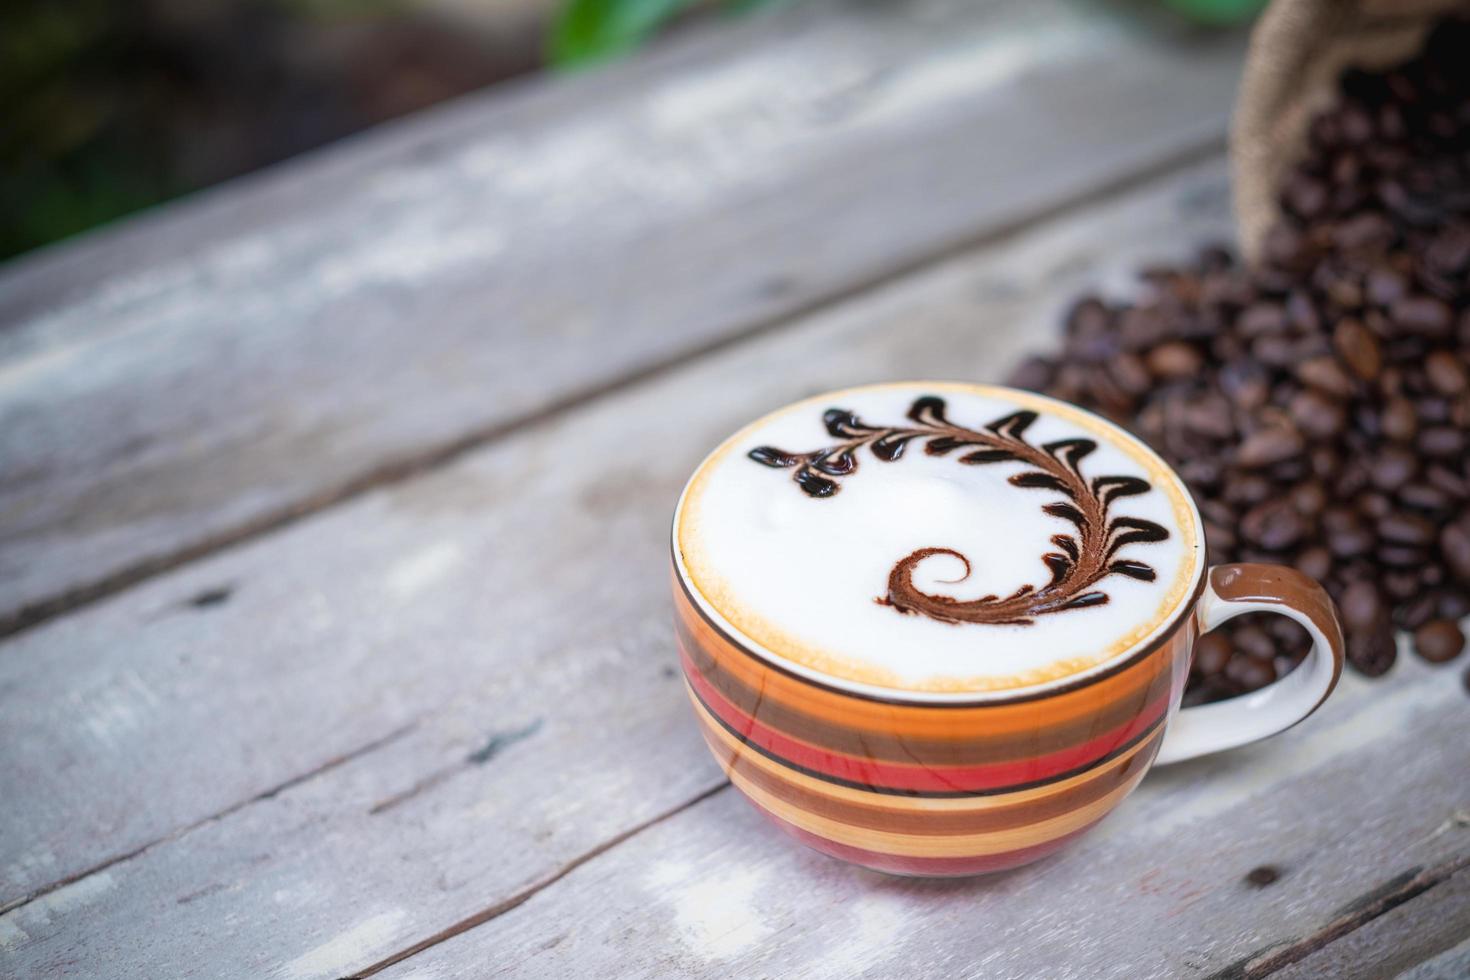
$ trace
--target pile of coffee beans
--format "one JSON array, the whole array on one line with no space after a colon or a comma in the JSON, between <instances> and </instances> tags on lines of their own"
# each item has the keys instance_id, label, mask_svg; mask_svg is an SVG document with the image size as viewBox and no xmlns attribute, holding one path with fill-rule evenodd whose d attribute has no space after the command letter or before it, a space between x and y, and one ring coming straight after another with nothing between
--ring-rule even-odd
<instances>
[{"instance_id":1,"label":"pile of coffee beans","mask_svg":"<svg viewBox=\"0 0 1470 980\"><path fill-rule=\"evenodd\" d=\"M1123 305L1085 297L1066 316L1064 350L1020 365L1010 382L1088 406L1137 432L1179 470L1200 503L1212 562L1248 561L1290 564L1323 583L1340 605L1352 666L1378 676L1395 662L1397 630L1409 631L1416 654L1434 663L1454 659L1466 645L1459 621L1470 612L1470 56L1470 21L1441 23L1417 58L1385 73L1347 72L1336 104L1313 120L1303 158L1282 184L1280 221L1266 238L1259 263L1245 268L1221 248L1208 248L1189 266L1145 271L1146 297ZM1244 617L1199 642L1187 703L1216 700L1259 688L1295 666L1309 646L1304 631L1283 617Z\"/></svg>"}]
</instances>

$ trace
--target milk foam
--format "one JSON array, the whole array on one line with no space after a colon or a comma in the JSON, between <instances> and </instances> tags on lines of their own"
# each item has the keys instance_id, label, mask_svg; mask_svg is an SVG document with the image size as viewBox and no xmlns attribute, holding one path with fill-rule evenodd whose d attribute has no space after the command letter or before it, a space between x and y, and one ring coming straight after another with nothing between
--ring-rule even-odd
<instances>
[{"instance_id":1,"label":"milk foam","mask_svg":"<svg viewBox=\"0 0 1470 980\"><path fill-rule=\"evenodd\" d=\"M1189 497L1161 461L1133 437L1078 409L1037 395L943 382L851 388L805 401L768 416L734 436L704 462L682 496L673 533L681 573L704 611L740 641L786 667L857 689L945 696L1009 690L1060 681L1118 658L1172 624L1193 595L1203 564L1199 518ZM1033 450L1068 439L1092 440L1097 447L1075 464L1086 487L1102 476L1142 478L1149 488L1111 501L1105 523L1158 524L1168 533L1163 540L1126 543L1112 557L1147 569L1104 575L1076 594L1093 596L1069 609L1038 599L1026 622L940 621L952 611L999 608L975 599L1010 597L1026 584L1041 593L1053 576L1043 556L1061 553L1052 536L1081 537L1077 525L1042 508L1070 499L1055 488L1015 485L1010 478L1040 468L1018 459L965 465L960 458L987 445L961 446L938 456L925 451L930 429L908 417L917 398L942 398L941 417L952 426L988 434L987 425L1022 410L1037 414L1017 437ZM801 467L768 458L765 466L747 454L764 446L800 455L850 441L830 433L822 415L833 408L849 410L865 426L919 431L891 462L877 457L871 440L854 448L855 470L834 477L809 466L807 491L792 478ZM917 612L886 603L895 565L920 549L944 549L912 564L912 588L959 603L931 602Z\"/></svg>"}]
</instances>

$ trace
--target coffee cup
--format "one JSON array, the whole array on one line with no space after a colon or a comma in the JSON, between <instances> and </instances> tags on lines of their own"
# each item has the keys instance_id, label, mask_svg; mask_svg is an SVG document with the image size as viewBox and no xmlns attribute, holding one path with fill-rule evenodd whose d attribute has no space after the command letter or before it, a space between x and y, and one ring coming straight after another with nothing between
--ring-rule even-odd
<instances>
[{"instance_id":1,"label":"coffee cup","mask_svg":"<svg viewBox=\"0 0 1470 980\"><path fill-rule=\"evenodd\" d=\"M1002 871L1042 858L1087 832L1122 802L1151 767L1244 745L1282 731L1309 716L1330 694L1342 669L1344 645L1335 607L1319 585L1290 567L1261 564L1208 565L1200 513L1181 478L1141 441L1099 416L1045 396L994 386L924 381L859 387L810 398L771 413L726 440L695 470L674 511L672 550L676 636L688 693L702 735L734 785L773 823L818 851L888 873L947 876ZM1307 630L1313 646L1299 668L1246 697L1180 710L1195 639L1235 616L1258 611L1288 616Z\"/></svg>"}]
</instances>

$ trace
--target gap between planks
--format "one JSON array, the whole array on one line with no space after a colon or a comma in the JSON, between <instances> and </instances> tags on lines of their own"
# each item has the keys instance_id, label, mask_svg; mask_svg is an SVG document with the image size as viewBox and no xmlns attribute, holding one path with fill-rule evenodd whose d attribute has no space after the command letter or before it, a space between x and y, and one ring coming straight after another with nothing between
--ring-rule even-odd
<instances>
[{"instance_id":1,"label":"gap between planks","mask_svg":"<svg viewBox=\"0 0 1470 980\"><path fill-rule=\"evenodd\" d=\"M730 787L729 781L721 781L679 804L597 845L513 895L432 935L339 980L363 980L446 941L487 923L517 908L545 889L553 885L577 869L636 836L697 805Z\"/></svg>"},{"instance_id":2,"label":"gap between planks","mask_svg":"<svg viewBox=\"0 0 1470 980\"><path fill-rule=\"evenodd\" d=\"M924 268L1006 240L1074 211L1148 184L1224 153L1225 139L1217 135L1123 175L976 233L920 251L863 280L831 291L765 319L759 319L724 336L590 386L572 391L542 408L381 463L289 505L179 549L139 560L117 571L0 615L0 641L126 590L135 585L288 526L380 488L399 484L447 465L522 428L548 421L625 389L657 379L687 365L764 336L811 315L862 296L920 272Z\"/></svg>"},{"instance_id":3,"label":"gap between planks","mask_svg":"<svg viewBox=\"0 0 1470 980\"><path fill-rule=\"evenodd\" d=\"M202 827L225 818L253 804L267 800L392 744L411 733L420 723L414 720L342 754L329 759L307 771L291 777L275 785L230 805L217 812L187 824L123 853L115 855L93 865L56 880L0 905L0 915L19 909L53 892L140 856L160 845L177 840Z\"/></svg>"},{"instance_id":4,"label":"gap between planks","mask_svg":"<svg viewBox=\"0 0 1470 980\"><path fill-rule=\"evenodd\" d=\"M1470 868L1470 853L1431 868L1412 868L1389 880L1345 906L1338 917L1314 933L1289 943L1256 951L1222 970L1210 975L1206 980L1261 980L1302 960L1314 953L1366 926L1382 916L1447 882L1455 875Z\"/></svg>"},{"instance_id":5,"label":"gap between planks","mask_svg":"<svg viewBox=\"0 0 1470 980\"><path fill-rule=\"evenodd\" d=\"M1205 980L1263 980L1367 926L1397 908L1450 881L1453 876L1470 868L1470 853L1427 869L1418 867L1403 872L1343 906L1341 914L1320 929L1296 940L1259 950L1208 976ZM731 787L726 780L588 850L516 894L400 950L360 970L341 976L338 980L363 980L489 922L515 909L582 866L652 828Z\"/></svg>"}]
</instances>

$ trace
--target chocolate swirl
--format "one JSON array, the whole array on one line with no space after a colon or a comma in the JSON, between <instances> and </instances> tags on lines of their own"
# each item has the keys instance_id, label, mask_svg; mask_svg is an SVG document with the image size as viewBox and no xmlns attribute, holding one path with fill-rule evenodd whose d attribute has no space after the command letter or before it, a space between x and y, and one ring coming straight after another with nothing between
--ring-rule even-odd
<instances>
[{"instance_id":1,"label":"chocolate swirl","mask_svg":"<svg viewBox=\"0 0 1470 980\"><path fill-rule=\"evenodd\" d=\"M964 564L963 582L972 571L968 557L949 547L924 547L899 560L890 571L886 594L876 600L904 614L920 614L943 622L1030 625L1036 616L1106 604L1110 597L1095 585L1112 574L1153 582L1156 571L1141 561L1118 556L1129 544L1166 540L1169 531L1153 521L1110 514L1115 501L1152 490L1147 480L1119 474L1084 478L1079 464L1098 447L1093 439L1069 438L1034 446L1026 441L1023 433L1037 418L1035 411L1016 411L975 431L948 421L944 400L930 395L916 399L906 416L914 425L882 427L866 425L851 411L831 408L822 415L828 433L842 442L810 452L794 453L766 446L751 450L748 457L769 467L794 469L793 479L808 496L818 499L832 497L859 467L858 451L866 446L879 462L897 462L911 443L922 443L926 455L955 457L962 466L1019 461L1025 468L1007 480L1014 487L1048 492L1061 498L1042 505L1043 512L1073 524L1075 533L1053 535L1050 540L1055 549L1039 556L1051 575L1044 585L1023 584L1004 598L992 594L966 601L922 591L912 580L919 563L938 554L952 556Z\"/></svg>"}]
</instances>

